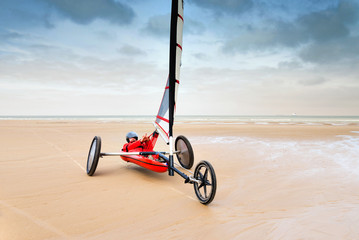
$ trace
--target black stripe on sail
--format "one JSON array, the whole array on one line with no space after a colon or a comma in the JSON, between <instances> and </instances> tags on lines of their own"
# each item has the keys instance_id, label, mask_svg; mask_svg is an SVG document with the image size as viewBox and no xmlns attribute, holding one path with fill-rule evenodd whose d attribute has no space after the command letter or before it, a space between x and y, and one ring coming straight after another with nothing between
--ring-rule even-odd
<instances>
[{"instance_id":1,"label":"black stripe on sail","mask_svg":"<svg viewBox=\"0 0 359 240\"><path fill-rule=\"evenodd\" d=\"M173 130L172 132L174 118L175 96L176 68L176 59L177 37L177 29L178 7L178 0L172 0L171 19L170 39L170 43L169 76L169 136L173 136Z\"/></svg>"}]
</instances>

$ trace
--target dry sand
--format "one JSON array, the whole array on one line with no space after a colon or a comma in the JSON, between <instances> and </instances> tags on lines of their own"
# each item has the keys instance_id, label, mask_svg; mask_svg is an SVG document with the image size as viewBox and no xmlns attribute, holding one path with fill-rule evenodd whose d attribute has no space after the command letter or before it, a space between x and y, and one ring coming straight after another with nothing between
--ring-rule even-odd
<instances>
[{"instance_id":1,"label":"dry sand","mask_svg":"<svg viewBox=\"0 0 359 240\"><path fill-rule=\"evenodd\" d=\"M216 170L218 185L217 194L211 205L205 206L198 202L191 185L184 184L182 178L176 175L172 178L165 173L155 173L123 161L118 157L106 157L101 159L94 177L86 176L85 167L89 146L93 137L98 134L102 139L102 152L118 152L121 148L127 131L134 130L141 134L153 131L152 124L136 122L56 121L33 120L15 121L1 120L0 125L0 240L49 239L240 239L359 239L359 159L358 152L359 126L354 124L342 126L325 125L241 124L178 124L175 128L175 134L187 136L192 143L195 153L195 164L204 159L210 161ZM159 144L157 150L166 150L166 146Z\"/></svg>"}]
</instances>

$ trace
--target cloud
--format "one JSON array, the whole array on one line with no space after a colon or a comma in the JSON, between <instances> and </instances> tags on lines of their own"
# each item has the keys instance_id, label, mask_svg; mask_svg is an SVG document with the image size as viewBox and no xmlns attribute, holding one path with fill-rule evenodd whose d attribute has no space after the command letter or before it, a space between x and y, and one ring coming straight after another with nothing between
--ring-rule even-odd
<instances>
[{"instance_id":1,"label":"cloud","mask_svg":"<svg viewBox=\"0 0 359 240\"><path fill-rule=\"evenodd\" d=\"M3 26L4 28L27 29L42 26L48 28L54 28L57 20L63 18L67 18L78 24L88 24L98 19L99 19L119 25L131 23L135 16L134 11L126 4L113 0L93 0L89 1L85 0L78 0L74 1L70 0L19 0L15 1L7 0L0 0L0 27Z\"/></svg>"},{"instance_id":2,"label":"cloud","mask_svg":"<svg viewBox=\"0 0 359 240\"><path fill-rule=\"evenodd\" d=\"M301 62L293 60L289 61L283 61L278 63L278 68L281 69L285 70L292 69L298 69L303 68L303 64Z\"/></svg>"},{"instance_id":3,"label":"cloud","mask_svg":"<svg viewBox=\"0 0 359 240\"><path fill-rule=\"evenodd\" d=\"M291 49L299 48L305 46L305 50L301 52L300 57L305 61L317 61L326 60L322 57L325 53L321 51L327 51L332 52L330 48L334 47L336 57L340 57L340 53L350 56L355 56L348 53L347 46L340 46L349 42L357 46L352 35L358 34L356 31L359 21L359 3L348 0L340 2L337 6L330 6L324 9L313 12L306 13L299 16L292 21L279 20L273 19L264 19L259 23L244 23L231 30L232 38L224 42L222 50L226 53L232 53L252 51L266 51L275 48L281 48L283 47ZM311 53L313 51L319 54L317 58ZM356 46L354 48L356 53Z\"/></svg>"},{"instance_id":4,"label":"cloud","mask_svg":"<svg viewBox=\"0 0 359 240\"><path fill-rule=\"evenodd\" d=\"M17 32L15 31L11 31L5 30L1 31L0 29L0 42L3 41L9 41L19 39L21 39L25 37L25 35Z\"/></svg>"},{"instance_id":5,"label":"cloud","mask_svg":"<svg viewBox=\"0 0 359 240\"><path fill-rule=\"evenodd\" d=\"M191 55L193 56L193 57L199 60L204 61L208 60L209 56L207 54L203 53L195 53Z\"/></svg>"},{"instance_id":6,"label":"cloud","mask_svg":"<svg viewBox=\"0 0 359 240\"><path fill-rule=\"evenodd\" d=\"M224 14L228 13L235 14L239 14L252 8L253 6L253 1L251 0L200 0L189 0L188 3L193 3L200 7L204 8L209 9L217 14L221 15Z\"/></svg>"},{"instance_id":7,"label":"cloud","mask_svg":"<svg viewBox=\"0 0 359 240\"><path fill-rule=\"evenodd\" d=\"M160 15L154 16L150 18L149 19L144 29L147 32L153 35L158 36L165 37L163 36L168 37L170 32L170 15L168 14L164 15Z\"/></svg>"},{"instance_id":8,"label":"cloud","mask_svg":"<svg viewBox=\"0 0 359 240\"><path fill-rule=\"evenodd\" d=\"M142 56L146 55L146 52L139 48L135 47L131 45L125 44L127 45L122 46L118 51L119 51L119 53L130 56L139 56L143 55Z\"/></svg>"},{"instance_id":9,"label":"cloud","mask_svg":"<svg viewBox=\"0 0 359 240\"><path fill-rule=\"evenodd\" d=\"M145 26L143 30L148 33L152 35L162 37L167 37L168 39L170 32L170 14L167 14L163 15L159 15L150 17ZM183 28L184 34L199 35L203 34L204 33L206 29L205 25L201 22L196 20L196 19L188 17L185 14L184 19L184 24Z\"/></svg>"},{"instance_id":10,"label":"cloud","mask_svg":"<svg viewBox=\"0 0 359 240\"><path fill-rule=\"evenodd\" d=\"M203 34L206 30L206 28L204 24L203 23L192 18L190 18L185 16L184 25L184 34L188 34L199 35Z\"/></svg>"},{"instance_id":11,"label":"cloud","mask_svg":"<svg viewBox=\"0 0 359 240\"><path fill-rule=\"evenodd\" d=\"M311 13L298 18L297 23L299 26L298 30L304 34L308 34L310 38L316 41L324 42L328 40L346 37L350 34L350 26L355 25L358 21L359 13L358 15L359 8L359 4L353 1L341 1L337 7L329 8L322 11Z\"/></svg>"},{"instance_id":12,"label":"cloud","mask_svg":"<svg viewBox=\"0 0 359 240\"><path fill-rule=\"evenodd\" d=\"M50 20L50 16L44 3L31 0L19 0L15 1L9 0L0 0L0 25L6 29L26 29L30 27L39 26L43 26L47 28L52 28L53 26Z\"/></svg>"},{"instance_id":13,"label":"cloud","mask_svg":"<svg viewBox=\"0 0 359 240\"><path fill-rule=\"evenodd\" d=\"M309 45L304 48L299 52L299 56L303 61L315 63L328 64L338 64L344 62L351 65L357 63L359 60L359 37L348 37L343 39L319 42L315 42Z\"/></svg>"},{"instance_id":14,"label":"cloud","mask_svg":"<svg viewBox=\"0 0 359 240\"><path fill-rule=\"evenodd\" d=\"M305 86L312 86L324 84L324 83L328 82L328 80L322 77L317 77L319 78L307 79L302 79L298 81L299 84Z\"/></svg>"},{"instance_id":15,"label":"cloud","mask_svg":"<svg viewBox=\"0 0 359 240\"><path fill-rule=\"evenodd\" d=\"M111 0L78 0L74 1L70 0L40 0L48 4L50 8L54 9L64 16L79 24L88 24L97 19L105 20L115 24L126 24L130 23L133 19L135 14L133 10L127 5L117 1Z\"/></svg>"}]
</instances>

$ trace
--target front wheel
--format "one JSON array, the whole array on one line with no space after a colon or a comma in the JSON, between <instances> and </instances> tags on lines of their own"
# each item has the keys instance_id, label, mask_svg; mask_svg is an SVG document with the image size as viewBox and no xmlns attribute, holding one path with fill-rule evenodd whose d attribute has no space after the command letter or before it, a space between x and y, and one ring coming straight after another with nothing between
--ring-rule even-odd
<instances>
[{"instance_id":1,"label":"front wheel","mask_svg":"<svg viewBox=\"0 0 359 240\"><path fill-rule=\"evenodd\" d=\"M211 164L207 161L202 161L195 167L194 178L199 182L194 182L194 189L197 197L201 203L206 205L210 203L214 198L216 193L216 189L217 185L215 172L214 169Z\"/></svg>"},{"instance_id":2,"label":"front wheel","mask_svg":"<svg viewBox=\"0 0 359 240\"><path fill-rule=\"evenodd\" d=\"M87 173L90 177L91 176L94 174L97 167L100 155L101 147L101 139L99 136L95 136L91 144L88 156L87 163Z\"/></svg>"}]
</instances>

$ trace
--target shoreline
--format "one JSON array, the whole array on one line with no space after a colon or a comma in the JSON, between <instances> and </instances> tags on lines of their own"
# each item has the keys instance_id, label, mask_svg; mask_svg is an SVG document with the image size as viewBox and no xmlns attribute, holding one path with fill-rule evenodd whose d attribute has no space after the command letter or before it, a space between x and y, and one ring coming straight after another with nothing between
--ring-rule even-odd
<instances>
[{"instance_id":1,"label":"shoreline","mask_svg":"<svg viewBox=\"0 0 359 240\"><path fill-rule=\"evenodd\" d=\"M300 123L287 123L275 122L265 123L247 122L243 123L233 122L227 122L187 121L185 122L176 122L174 126L174 133L191 135L197 134L198 135L230 136L237 135L276 138L302 138L315 139L323 137L335 137L339 135L351 135L355 136L359 131L359 123L338 124L326 123L315 124L299 122ZM0 120L0 127L15 126L22 128L44 126L42 127L57 126L67 127L76 126L83 128L87 126L96 126L100 129L120 129L128 129L128 131L136 131L136 127L139 125L138 134L142 134L150 132L154 130L153 123L149 121L138 120L124 121L78 120L32 120Z\"/></svg>"},{"instance_id":2,"label":"shoreline","mask_svg":"<svg viewBox=\"0 0 359 240\"><path fill-rule=\"evenodd\" d=\"M235 115L231 116L221 115L216 116L210 115L180 115L175 117L176 124L181 123L190 123L194 124L199 123L228 124L248 124L252 123L261 124L304 124L331 124L335 125L350 124L359 124L359 116L323 116L321 115L317 116L279 115ZM0 116L0 121L13 120L22 120L57 121L94 121L117 122L125 122L129 121L144 122L151 122L155 120L155 116L151 115L122 115L86 116L88 115L78 116L65 115L63 116Z\"/></svg>"},{"instance_id":3,"label":"shoreline","mask_svg":"<svg viewBox=\"0 0 359 240\"><path fill-rule=\"evenodd\" d=\"M184 119L176 119L174 127L184 125L226 125L234 126L238 125L249 126L257 125L258 126L262 125L275 126L277 125L282 126L337 126L352 126L354 127L359 126L359 117L358 120L344 120L320 121L300 120L296 121L292 120L289 121L275 120L268 121L268 119L256 119L252 121L242 120L228 120L219 119L214 121L212 120ZM99 123L118 124L122 123L127 124L153 124L154 120L148 119L135 118L123 119L91 118L87 119L55 118L45 118L35 119L31 118L27 119L4 119L0 118L0 123L13 122L38 122L61 123Z\"/></svg>"}]
</instances>

